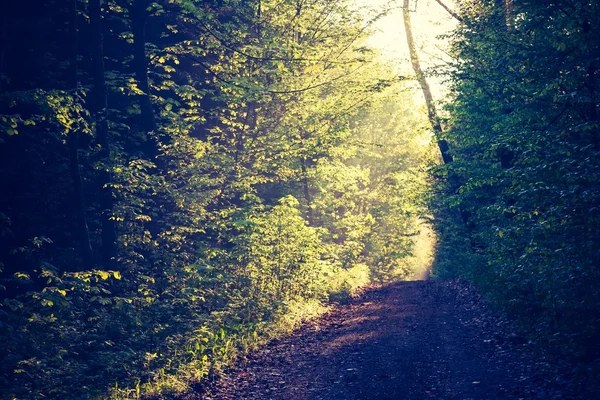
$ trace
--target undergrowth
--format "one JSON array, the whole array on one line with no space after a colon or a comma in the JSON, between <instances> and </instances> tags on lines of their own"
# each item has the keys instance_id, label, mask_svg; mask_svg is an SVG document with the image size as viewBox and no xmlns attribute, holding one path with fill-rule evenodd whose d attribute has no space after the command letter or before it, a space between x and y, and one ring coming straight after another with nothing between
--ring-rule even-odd
<instances>
[{"instance_id":1,"label":"undergrowth","mask_svg":"<svg viewBox=\"0 0 600 400\"><path fill-rule=\"evenodd\" d=\"M272 340L289 334L304 322L322 315L331 309L333 303L342 303L348 301L363 287L371 282L369 266L362 264L358 264L348 269L340 269L326 279L325 284L329 300L325 299L293 300L287 303L283 309L274 316L272 321L250 325L229 327L209 322L197 331L197 335L189 337L182 349L172 351L169 362L169 368L162 368L151 372L149 380L144 383L138 380L133 387L114 386L110 392L110 400L136 400L146 398L156 398L161 399L184 395L193 391L208 378L215 379L237 363L247 354L258 349ZM201 353L210 348L211 357L205 354L200 357L195 357L195 353ZM211 333L211 324L216 333Z\"/></svg>"}]
</instances>

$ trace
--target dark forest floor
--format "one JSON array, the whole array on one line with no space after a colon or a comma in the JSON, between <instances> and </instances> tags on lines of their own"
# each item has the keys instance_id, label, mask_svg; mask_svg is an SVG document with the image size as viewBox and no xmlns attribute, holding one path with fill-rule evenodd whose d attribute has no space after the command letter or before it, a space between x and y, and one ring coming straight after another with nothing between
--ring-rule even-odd
<instances>
[{"instance_id":1,"label":"dark forest floor","mask_svg":"<svg viewBox=\"0 0 600 400\"><path fill-rule=\"evenodd\" d=\"M568 398L547 382L554 380L549 364L534 356L530 344L523 338L515 335L509 324L495 314L468 285L455 281L420 281L398 283L368 290L347 304L339 306L318 320L307 323L288 337L271 343L261 351L248 358L244 366L232 371L205 393L195 395L205 400L319 400L486 399L549 399Z\"/></svg>"}]
</instances>

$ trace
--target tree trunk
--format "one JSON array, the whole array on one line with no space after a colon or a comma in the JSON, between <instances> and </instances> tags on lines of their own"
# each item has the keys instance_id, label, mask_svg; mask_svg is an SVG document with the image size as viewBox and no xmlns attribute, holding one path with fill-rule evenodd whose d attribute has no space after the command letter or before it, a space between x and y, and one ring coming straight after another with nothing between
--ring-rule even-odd
<instances>
[{"instance_id":1,"label":"tree trunk","mask_svg":"<svg viewBox=\"0 0 600 400\"><path fill-rule=\"evenodd\" d=\"M312 226L314 222L314 218L312 197L310 191L310 182L308 174L308 169L307 160L308 154L300 156L303 192L306 203L306 219L308 224ZM300 29L294 29L293 32L294 39L300 46L302 42L302 38ZM302 12L302 7L303 5L301 1L296 1L296 14L295 18L299 18ZM303 141L309 138L305 131L301 134L302 140L302 147L304 147Z\"/></svg>"},{"instance_id":2,"label":"tree trunk","mask_svg":"<svg viewBox=\"0 0 600 400\"><path fill-rule=\"evenodd\" d=\"M587 77L585 85L589 92L590 101L585 114L587 114L587 121L592 123L593 129L591 132L593 145L595 150L600 150L600 141L598 125L598 97L596 87L597 63L597 59L589 60L589 64L587 70ZM591 48L591 24L588 17L586 17L583 24L583 31L585 39L585 45Z\"/></svg>"},{"instance_id":3,"label":"tree trunk","mask_svg":"<svg viewBox=\"0 0 600 400\"><path fill-rule=\"evenodd\" d=\"M73 183L73 203L75 206L74 215L77 227L75 236L79 236L80 255L86 268L90 268L94 263L92 246L91 246L89 230L87 222L82 180L79 167L79 159L78 155L79 139L80 132L78 130L69 133L68 139L70 172ZM78 51L77 5L77 0L71 0L70 13L70 34L71 38L70 73L69 86L73 89L78 88L78 65L77 61Z\"/></svg>"},{"instance_id":4,"label":"tree trunk","mask_svg":"<svg viewBox=\"0 0 600 400\"><path fill-rule=\"evenodd\" d=\"M307 169L306 162L306 158L303 157L301 160L301 168L302 174L303 190L306 203L306 215L309 225L313 225L313 219L312 198L310 192L309 182Z\"/></svg>"},{"instance_id":5,"label":"tree trunk","mask_svg":"<svg viewBox=\"0 0 600 400\"><path fill-rule=\"evenodd\" d=\"M0 2L0 14L2 15L0 21L0 94L3 91L4 83L2 76L4 69L4 64L5 58L6 48L8 44L8 18L7 1Z\"/></svg>"},{"instance_id":6,"label":"tree trunk","mask_svg":"<svg viewBox=\"0 0 600 400\"><path fill-rule=\"evenodd\" d=\"M512 31L513 29L513 23L514 19L513 12L513 1L511 0L505 0L505 23L508 31Z\"/></svg>"},{"instance_id":7,"label":"tree trunk","mask_svg":"<svg viewBox=\"0 0 600 400\"><path fill-rule=\"evenodd\" d=\"M503 30L510 31L512 30L513 22L513 4L512 0L495 0L496 7L500 12L500 20L499 24Z\"/></svg>"},{"instance_id":8,"label":"tree trunk","mask_svg":"<svg viewBox=\"0 0 600 400\"><path fill-rule=\"evenodd\" d=\"M459 16L456 12L453 11L440 0L435 0L440 6L446 10L449 14L460 22L463 23L465 22L463 18Z\"/></svg>"},{"instance_id":9,"label":"tree trunk","mask_svg":"<svg viewBox=\"0 0 600 400\"><path fill-rule=\"evenodd\" d=\"M79 168L78 148L79 146L79 132L71 132L68 138L70 169L71 177L73 181L73 201L75 205L75 210L74 210L77 227L78 238L81 258L86 267L91 267L94 263L93 250L91 244L89 230L86 215L82 181Z\"/></svg>"},{"instance_id":10,"label":"tree trunk","mask_svg":"<svg viewBox=\"0 0 600 400\"><path fill-rule=\"evenodd\" d=\"M428 114L428 118L433 130L444 164L452 163L453 159L449 152L449 148L447 142L441 138L442 134L442 130L428 82L422 70L414 41L409 11L409 0L403 0L403 17L406 36L410 54L411 62L414 71L425 98Z\"/></svg>"},{"instance_id":11,"label":"tree trunk","mask_svg":"<svg viewBox=\"0 0 600 400\"><path fill-rule=\"evenodd\" d=\"M112 176L110 170L111 156L107 109L107 90L105 80L103 46L102 20L100 0L89 0L89 13L92 37L91 44L92 51L94 94L94 111L96 123L96 132L100 149L99 155L103 166L100 174L101 188L100 203L102 227L102 263L105 268L110 268L114 266L116 257L116 235L115 224L112 218L112 213L114 206L114 201L112 187Z\"/></svg>"},{"instance_id":12,"label":"tree trunk","mask_svg":"<svg viewBox=\"0 0 600 400\"><path fill-rule=\"evenodd\" d=\"M135 78L139 89L144 93L139 96L139 101L141 112L141 126L145 133L156 132L157 126L153 108L150 97L150 92L148 74L148 62L145 49L146 41L147 0L134 0L132 7L130 11L132 22L132 26L134 45L134 57L133 62ZM157 155L158 151L155 143L149 137L146 151L147 155L153 158Z\"/></svg>"}]
</instances>

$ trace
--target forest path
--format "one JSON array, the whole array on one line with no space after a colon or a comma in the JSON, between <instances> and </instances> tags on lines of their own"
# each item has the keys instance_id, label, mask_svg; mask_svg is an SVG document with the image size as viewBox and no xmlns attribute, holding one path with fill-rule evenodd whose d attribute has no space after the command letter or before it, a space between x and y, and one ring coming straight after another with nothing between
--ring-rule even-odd
<instances>
[{"instance_id":1,"label":"forest path","mask_svg":"<svg viewBox=\"0 0 600 400\"><path fill-rule=\"evenodd\" d=\"M201 398L219 400L373 400L464 399L519 399L554 398L543 388L535 370L543 363L532 360L524 339L511 334L508 324L495 316L470 286L454 281L418 281L399 283L367 290L358 298L338 307L318 320L306 324L290 336L272 343L250 358L246 366L230 372L229 376Z\"/></svg>"}]
</instances>

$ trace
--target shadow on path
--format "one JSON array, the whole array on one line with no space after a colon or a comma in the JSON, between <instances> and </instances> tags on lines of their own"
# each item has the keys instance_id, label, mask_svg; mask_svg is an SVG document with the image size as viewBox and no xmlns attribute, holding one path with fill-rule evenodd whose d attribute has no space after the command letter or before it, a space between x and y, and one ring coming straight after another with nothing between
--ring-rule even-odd
<instances>
[{"instance_id":1,"label":"shadow on path","mask_svg":"<svg viewBox=\"0 0 600 400\"><path fill-rule=\"evenodd\" d=\"M486 307L470 299L469 288L456 282L416 281L398 283L368 291L350 304L341 306L318 320L305 325L291 336L271 344L253 357L245 368L235 371L210 394L204 395L204 399L243 400L306 400L497 399L525 399L548 398L548 394L538 387L532 370L534 363L527 357L527 345L523 342L514 344L503 330L503 322L492 317Z\"/></svg>"}]
</instances>

